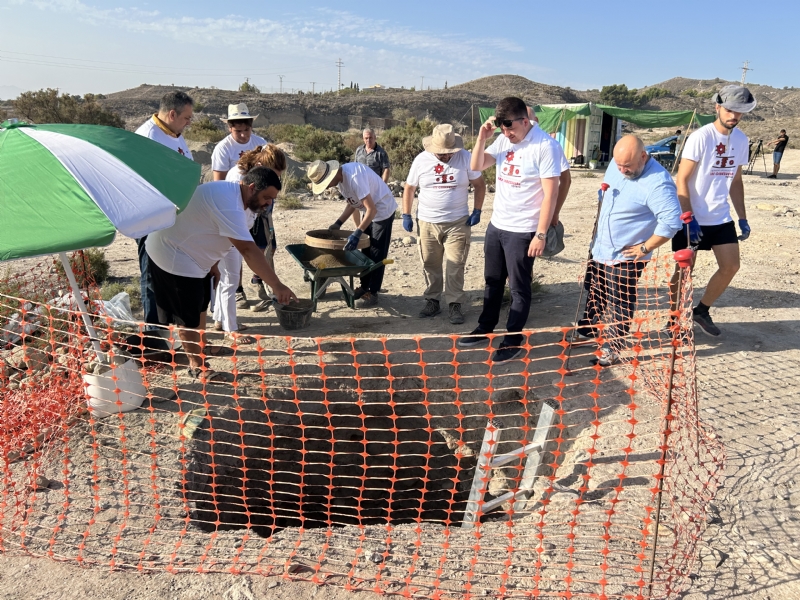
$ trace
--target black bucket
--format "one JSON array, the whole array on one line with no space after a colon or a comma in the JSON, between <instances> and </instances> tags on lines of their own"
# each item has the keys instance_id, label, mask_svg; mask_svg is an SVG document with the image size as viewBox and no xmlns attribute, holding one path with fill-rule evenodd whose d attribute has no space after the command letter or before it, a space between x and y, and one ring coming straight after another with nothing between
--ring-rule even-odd
<instances>
[{"instance_id":1,"label":"black bucket","mask_svg":"<svg viewBox=\"0 0 800 600\"><path fill-rule=\"evenodd\" d=\"M281 304L274 300L273 303L279 323L285 330L298 330L306 327L310 324L311 318L314 308L314 302L306 299L301 299L286 305Z\"/></svg>"}]
</instances>

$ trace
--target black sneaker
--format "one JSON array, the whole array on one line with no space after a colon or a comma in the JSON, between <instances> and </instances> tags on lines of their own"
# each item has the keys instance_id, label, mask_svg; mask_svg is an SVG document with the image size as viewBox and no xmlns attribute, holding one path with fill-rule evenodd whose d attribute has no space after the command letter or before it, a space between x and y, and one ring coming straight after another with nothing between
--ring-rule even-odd
<instances>
[{"instance_id":1,"label":"black sneaker","mask_svg":"<svg viewBox=\"0 0 800 600\"><path fill-rule=\"evenodd\" d=\"M461 303L449 303L449 320L451 324L463 324L465 320L464 316L461 310Z\"/></svg>"},{"instance_id":2,"label":"black sneaker","mask_svg":"<svg viewBox=\"0 0 800 600\"><path fill-rule=\"evenodd\" d=\"M721 335L721 331L714 323L709 313L693 313L693 320L695 324L700 326L701 330L708 335L713 337L717 337Z\"/></svg>"},{"instance_id":3,"label":"black sneaker","mask_svg":"<svg viewBox=\"0 0 800 600\"><path fill-rule=\"evenodd\" d=\"M518 346L502 346L493 353L491 360L494 362L501 362L523 357L525 354L525 349Z\"/></svg>"},{"instance_id":4,"label":"black sneaker","mask_svg":"<svg viewBox=\"0 0 800 600\"><path fill-rule=\"evenodd\" d=\"M489 338L483 334L487 333L479 327L471 332L469 336L460 338L457 342L457 347L462 348L470 348L480 346L486 346L489 342Z\"/></svg>"},{"instance_id":5,"label":"black sneaker","mask_svg":"<svg viewBox=\"0 0 800 600\"><path fill-rule=\"evenodd\" d=\"M431 299L427 299L425 307L421 310L418 316L421 318L429 318L435 316L441 312L440 304L438 300Z\"/></svg>"},{"instance_id":6,"label":"black sneaker","mask_svg":"<svg viewBox=\"0 0 800 600\"><path fill-rule=\"evenodd\" d=\"M355 303L356 308L360 308L360 309L373 307L378 304L378 293L365 292Z\"/></svg>"},{"instance_id":7,"label":"black sneaker","mask_svg":"<svg viewBox=\"0 0 800 600\"><path fill-rule=\"evenodd\" d=\"M367 293L367 290L360 286L354 290L353 297L353 299L356 300L360 299L363 295Z\"/></svg>"}]
</instances>

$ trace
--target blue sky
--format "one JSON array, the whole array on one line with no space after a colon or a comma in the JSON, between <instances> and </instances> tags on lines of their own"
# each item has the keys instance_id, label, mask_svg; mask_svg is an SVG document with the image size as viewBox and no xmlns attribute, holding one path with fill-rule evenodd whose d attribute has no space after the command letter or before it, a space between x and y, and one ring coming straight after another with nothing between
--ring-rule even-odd
<instances>
[{"instance_id":1,"label":"blue sky","mask_svg":"<svg viewBox=\"0 0 800 600\"><path fill-rule=\"evenodd\" d=\"M776 86L800 86L800 71L795 62L800 46L790 24L800 23L800 3L793 1L664 2L494 3L460 2L348 2L326 3L291 0L287 2L226 3L203 0L125 4L114 0L0 0L0 21L4 23L0 44L0 99L22 90L56 87L71 93L107 93L147 83L234 88L247 78L264 91L278 91L282 74L284 91L336 88L336 59L343 59L342 82L370 85L443 87L487 75L513 73L544 83L584 89L625 82L630 88L649 85L674 77L739 79L742 61L750 60L749 81Z\"/></svg>"}]
</instances>

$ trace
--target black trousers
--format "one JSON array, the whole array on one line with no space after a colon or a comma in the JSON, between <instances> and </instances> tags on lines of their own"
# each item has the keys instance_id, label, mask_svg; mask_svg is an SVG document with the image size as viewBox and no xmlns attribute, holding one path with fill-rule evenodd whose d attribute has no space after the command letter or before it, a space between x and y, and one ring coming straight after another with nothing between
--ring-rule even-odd
<instances>
[{"instance_id":1,"label":"black trousers","mask_svg":"<svg viewBox=\"0 0 800 600\"><path fill-rule=\"evenodd\" d=\"M391 241L393 222L395 217L393 213L390 217L382 221L374 221L366 228L365 233L370 236L370 246L362 251L374 262L379 262L387 258ZM361 287L365 290L374 294L380 291L386 267L382 266L361 278Z\"/></svg>"},{"instance_id":2,"label":"black trousers","mask_svg":"<svg viewBox=\"0 0 800 600\"><path fill-rule=\"evenodd\" d=\"M585 310L579 325L581 332L596 338L597 330L590 327L599 323L609 324L604 330L603 337L607 339L612 348L618 351L625 347L624 338L630 330L631 320L636 309L637 295L637 282L647 262L629 261L612 264L604 264L591 261L588 266L587 279L590 283Z\"/></svg>"},{"instance_id":3,"label":"black trousers","mask_svg":"<svg viewBox=\"0 0 800 600\"><path fill-rule=\"evenodd\" d=\"M137 245L141 279L140 280L140 289L145 323L159 325L159 319L152 276L150 270L150 260L145 249L146 236L136 239Z\"/></svg>"},{"instance_id":4,"label":"black trousers","mask_svg":"<svg viewBox=\"0 0 800 600\"><path fill-rule=\"evenodd\" d=\"M519 233L502 230L490 223L486 231L484 245L485 262L484 269L485 283L483 309L478 320L479 329L486 333L493 332L499 321L506 280L508 277L512 301L505 329L510 333L522 332L530 312L532 273L534 258L528 256L528 248L536 232ZM522 344L523 335L506 335L502 344L512 346Z\"/></svg>"}]
</instances>

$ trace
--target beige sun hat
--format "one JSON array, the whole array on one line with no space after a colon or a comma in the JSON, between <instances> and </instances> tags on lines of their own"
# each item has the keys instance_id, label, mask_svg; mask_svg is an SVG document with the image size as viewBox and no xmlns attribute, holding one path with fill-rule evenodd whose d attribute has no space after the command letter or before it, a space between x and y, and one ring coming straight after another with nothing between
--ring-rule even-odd
<instances>
[{"instance_id":1,"label":"beige sun hat","mask_svg":"<svg viewBox=\"0 0 800 600\"><path fill-rule=\"evenodd\" d=\"M235 120L244 120L251 119L255 120L260 115L252 115L248 109L247 105L243 103L239 104L234 104L228 105L228 115L227 119L220 119L224 122Z\"/></svg>"},{"instance_id":2,"label":"beige sun hat","mask_svg":"<svg viewBox=\"0 0 800 600\"><path fill-rule=\"evenodd\" d=\"M454 132L454 127L450 124L442 124L436 126L433 130L432 135L423 138L422 143L425 150L434 154L448 154L457 152L464 148L462 136Z\"/></svg>"},{"instance_id":3,"label":"beige sun hat","mask_svg":"<svg viewBox=\"0 0 800 600\"><path fill-rule=\"evenodd\" d=\"M307 168L307 176L312 184L312 192L316 195L320 194L327 189L330 183L340 169L340 165L338 161L333 160L327 161L318 160L311 163Z\"/></svg>"}]
</instances>

